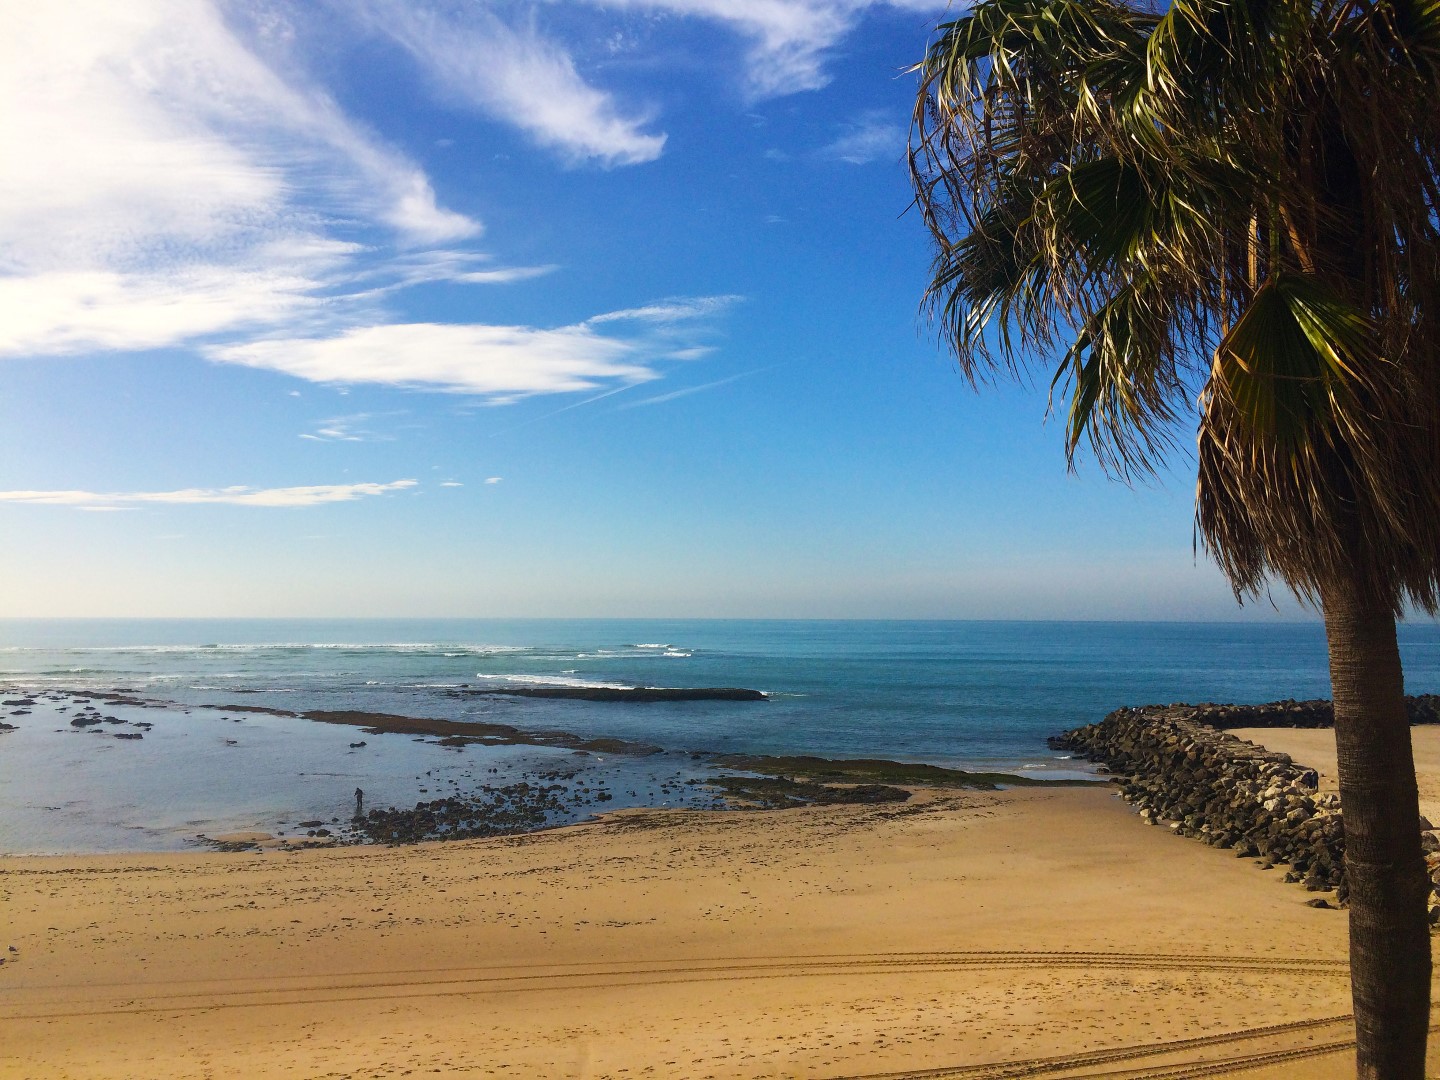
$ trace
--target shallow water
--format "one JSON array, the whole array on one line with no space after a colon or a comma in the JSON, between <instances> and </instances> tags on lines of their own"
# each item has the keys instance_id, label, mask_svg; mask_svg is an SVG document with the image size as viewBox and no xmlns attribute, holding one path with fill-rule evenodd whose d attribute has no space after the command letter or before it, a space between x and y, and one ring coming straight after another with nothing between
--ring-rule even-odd
<instances>
[{"instance_id":1,"label":"shallow water","mask_svg":"<svg viewBox=\"0 0 1440 1080\"><path fill-rule=\"evenodd\" d=\"M688 751L887 757L977 769L1073 776L1078 766L1045 749L1045 737L1125 705L1180 701L1251 701L1328 696L1323 630L1313 624L1197 624L523 620L485 621L36 620L0 622L0 683L14 691L125 689L176 704L164 710L105 705L106 714L155 724L140 740L74 729L57 702L41 702L26 716L0 711L18 730L0 736L0 852L172 849L195 843L196 833L292 829L298 820L347 818L358 786L370 805L409 805L478 784L524 778L562 762L607 780L616 806L703 801L710 797L676 785L707 770ZM288 710L350 709L506 723L520 728L651 742L672 752L652 758L577 755L567 750L526 746L447 748L401 735L376 735L296 718L198 709L201 704L260 705ZM600 703L465 695L464 690L522 685L739 686L767 691L767 702ZM1409 690L1440 691L1440 627L1429 621L1401 627Z\"/></svg>"}]
</instances>

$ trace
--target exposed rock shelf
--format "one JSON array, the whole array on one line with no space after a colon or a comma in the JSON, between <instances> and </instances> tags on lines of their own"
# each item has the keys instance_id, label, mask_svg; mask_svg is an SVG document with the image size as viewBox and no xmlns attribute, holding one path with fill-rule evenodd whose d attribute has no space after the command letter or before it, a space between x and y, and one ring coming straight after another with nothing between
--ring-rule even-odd
<instances>
[{"instance_id":1,"label":"exposed rock shelf","mask_svg":"<svg viewBox=\"0 0 1440 1080\"><path fill-rule=\"evenodd\" d=\"M676 688L668 687L547 687L523 686L471 688L455 692L455 696L474 695L580 700L598 702L624 702L645 703L719 700L724 701L763 701L768 699L763 692L751 689L728 687Z\"/></svg>"}]
</instances>

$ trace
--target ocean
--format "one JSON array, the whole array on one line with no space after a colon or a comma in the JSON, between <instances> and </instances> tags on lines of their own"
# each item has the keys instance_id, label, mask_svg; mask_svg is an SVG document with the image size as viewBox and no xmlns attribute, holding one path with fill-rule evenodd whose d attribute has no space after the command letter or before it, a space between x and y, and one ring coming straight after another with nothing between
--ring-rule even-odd
<instances>
[{"instance_id":1,"label":"ocean","mask_svg":"<svg viewBox=\"0 0 1440 1080\"><path fill-rule=\"evenodd\" d=\"M1046 749L1046 737L1126 705L1177 702L1249 702L1329 696L1323 629L1318 624L652 620L0 620L0 687L9 702L0 717L15 729L0 735L0 853L178 850L238 829L292 833L301 820L340 821L353 811L354 788L363 789L368 806L402 806L491 784L565 771L570 784L605 793L603 807L582 799L547 825L631 805L715 805L715 793L693 782L714 774L707 755L721 753L876 757L1060 779L1086 775L1085 766ZM507 724L526 732L569 732L583 739L615 738L659 746L665 752L642 757L522 744L456 747L409 735L373 734L278 713L347 710ZM529 699L470 692L518 687L742 687L764 691L769 700L638 703ZM1401 625L1401 644L1410 693L1440 692L1440 626L1426 620ZM109 721L77 728L75 701L116 692L165 706L104 705Z\"/></svg>"}]
</instances>

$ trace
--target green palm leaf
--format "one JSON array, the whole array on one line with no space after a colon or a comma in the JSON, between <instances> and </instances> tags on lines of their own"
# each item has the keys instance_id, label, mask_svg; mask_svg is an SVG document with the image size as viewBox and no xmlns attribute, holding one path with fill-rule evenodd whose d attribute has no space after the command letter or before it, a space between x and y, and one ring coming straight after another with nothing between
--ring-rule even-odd
<instances>
[{"instance_id":1,"label":"green palm leaf","mask_svg":"<svg viewBox=\"0 0 1440 1080\"><path fill-rule=\"evenodd\" d=\"M1376 350L1376 329L1364 315L1311 275L1287 272L1272 277L1257 291L1247 311L1218 345L1212 377L1236 409L1236 417L1252 433L1289 450L1304 444L1328 423L1355 424L1354 407L1372 376L1361 377L1384 362Z\"/></svg>"}]
</instances>

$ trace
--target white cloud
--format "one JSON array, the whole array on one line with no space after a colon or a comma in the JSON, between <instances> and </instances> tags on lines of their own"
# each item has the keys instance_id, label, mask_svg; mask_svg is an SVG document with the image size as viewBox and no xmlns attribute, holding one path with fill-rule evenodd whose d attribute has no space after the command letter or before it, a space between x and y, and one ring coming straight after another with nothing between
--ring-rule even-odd
<instances>
[{"instance_id":1,"label":"white cloud","mask_svg":"<svg viewBox=\"0 0 1440 1080\"><path fill-rule=\"evenodd\" d=\"M155 348L218 332L274 323L317 309L316 280L304 274L307 266L303 262L280 269L196 264L153 272L127 273L105 269L54 271L0 278L0 355L42 355L96 349L129 350Z\"/></svg>"},{"instance_id":2,"label":"white cloud","mask_svg":"<svg viewBox=\"0 0 1440 1080\"><path fill-rule=\"evenodd\" d=\"M320 384L371 384L481 395L497 405L536 395L604 389L606 393L659 378L658 361L696 357L705 348L693 340L708 329L703 320L726 309L737 297L674 298L647 306L602 314L575 325L550 328L474 324L386 323L350 328L327 335L279 338L205 346L201 352L212 361L280 372ZM601 333L595 326L613 322L635 322L642 325L624 337Z\"/></svg>"},{"instance_id":3,"label":"white cloud","mask_svg":"<svg viewBox=\"0 0 1440 1080\"><path fill-rule=\"evenodd\" d=\"M501 483L504 478L496 476L494 477L489 477L485 479L484 483L488 485L495 485Z\"/></svg>"},{"instance_id":4,"label":"white cloud","mask_svg":"<svg viewBox=\"0 0 1440 1080\"><path fill-rule=\"evenodd\" d=\"M671 299L635 308L618 310L591 317L585 325L622 321L639 321L657 323L671 323L707 317L721 312L743 298L735 295L714 296Z\"/></svg>"},{"instance_id":5,"label":"white cloud","mask_svg":"<svg viewBox=\"0 0 1440 1080\"><path fill-rule=\"evenodd\" d=\"M748 41L744 82L749 96L758 99L817 89L830 82L825 67L830 52L854 29L865 10L884 7L900 8L923 14L941 14L949 5L947 0L587 0L594 6L605 8L629 8L711 20L730 27Z\"/></svg>"},{"instance_id":6,"label":"white cloud","mask_svg":"<svg viewBox=\"0 0 1440 1080\"><path fill-rule=\"evenodd\" d=\"M440 482L439 486L446 488L455 488L464 487L463 483L450 480Z\"/></svg>"},{"instance_id":7,"label":"white cloud","mask_svg":"<svg viewBox=\"0 0 1440 1080\"><path fill-rule=\"evenodd\" d=\"M319 422L319 426L312 432L300 434L300 438L311 441L328 442L353 442L390 441L392 437L378 434L364 426L373 416L368 413L358 413L349 415L333 417Z\"/></svg>"},{"instance_id":8,"label":"white cloud","mask_svg":"<svg viewBox=\"0 0 1440 1080\"><path fill-rule=\"evenodd\" d=\"M63 4L7 5L0 24L0 138L8 149L0 166L0 230L6 241L6 258L24 266L165 261L176 244L220 253L263 236L315 234L315 209L300 202L299 192L324 188L329 212L341 209L392 225L409 239L428 244L475 234L478 223L437 207L429 182L419 168L353 125L327 95L298 76L271 68L227 26L214 4L200 0L68 0Z\"/></svg>"},{"instance_id":9,"label":"white cloud","mask_svg":"<svg viewBox=\"0 0 1440 1080\"><path fill-rule=\"evenodd\" d=\"M544 276L559 268L553 265L492 267L485 265L492 261L490 256L480 253L441 249L403 254L389 261L368 276L384 278L386 282L370 293L441 282L456 284L508 284Z\"/></svg>"},{"instance_id":10,"label":"white cloud","mask_svg":"<svg viewBox=\"0 0 1440 1080\"><path fill-rule=\"evenodd\" d=\"M477 234L480 223L438 206L430 182L417 166L350 121L326 93L265 58L236 34L210 0L68 0L63 4L13 4L0 7L0 228L0 355L160 347L314 317L363 248L333 235L334 228L381 227L406 245L444 243Z\"/></svg>"},{"instance_id":11,"label":"white cloud","mask_svg":"<svg viewBox=\"0 0 1440 1080\"><path fill-rule=\"evenodd\" d=\"M501 402L538 394L587 390L615 380L631 383L657 378L657 373L638 359L639 347L633 342L600 335L582 325L548 330L522 326L457 325L418 323L357 327L331 337L267 340L206 348L205 354L215 361L277 371L314 382L342 384L375 384L479 394Z\"/></svg>"},{"instance_id":12,"label":"white cloud","mask_svg":"<svg viewBox=\"0 0 1440 1080\"><path fill-rule=\"evenodd\" d=\"M364 483L261 489L239 486L215 489L188 489L160 492L99 493L75 490L39 491L32 490L0 491L0 502L71 507L91 511L110 511L135 508L139 505L158 504L220 504L267 507L301 507L349 501L415 487L418 481L406 479L387 483Z\"/></svg>"},{"instance_id":13,"label":"white cloud","mask_svg":"<svg viewBox=\"0 0 1440 1080\"><path fill-rule=\"evenodd\" d=\"M886 112L867 112L856 119L832 142L821 150L822 156L860 165L880 160L899 161L905 152L907 131Z\"/></svg>"},{"instance_id":14,"label":"white cloud","mask_svg":"<svg viewBox=\"0 0 1440 1080\"><path fill-rule=\"evenodd\" d=\"M399 322L384 305L397 290L432 283L497 285L537 278L553 266L503 266L455 244L480 232L479 222L441 206L422 168L349 117L297 62L325 26L289 0L220 8L227 0L70 0L60 5L0 5L0 331L0 357L198 346L213 360L279 371L326 384L373 383L477 393L499 402L535 394L621 387L656 378L655 362L704 355L692 325L735 301L730 297L672 300L615 311L560 329ZM533 0L449 7L443 17L417 0L371 0L362 7L340 6L401 43L450 97L522 128L568 158L617 165L653 160L665 146L646 114L586 80L572 55L539 32ZM719 22L752 43L749 65L759 94L787 92L823 83L822 61L873 0L615 0L609 6ZM923 0L891 0L891 6L934 7Z\"/></svg>"},{"instance_id":15,"label":"white cloud","mask_svg":"<svg viewBox=\"0 0 1440 1080\"><path fill-rule=\"evenodd\" d=\"M407 0L372 0L368 6L370 27L389 36L409 51L446 97L501 119L523 130L540 145L556 150L572 162L593 161L606 166L631 165L656 160L663 151L667 136L645 131L651 116L624 112L611 95L587 83L578 72L573 57L559 44L541 37L534 27L519 28L506 24L491 11L473 5L460 17L447 17Z\"/></svg>"}]
</instances>

